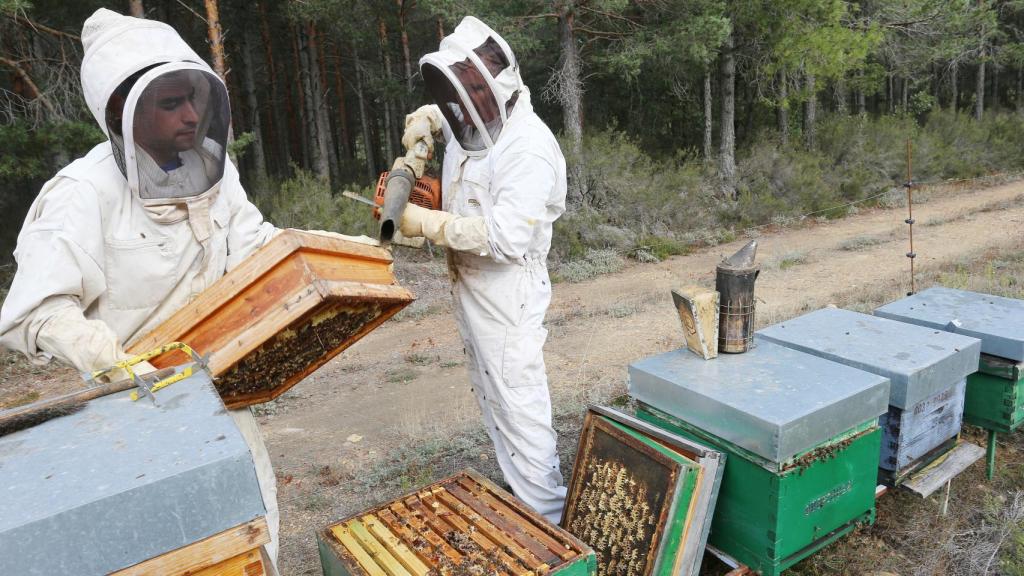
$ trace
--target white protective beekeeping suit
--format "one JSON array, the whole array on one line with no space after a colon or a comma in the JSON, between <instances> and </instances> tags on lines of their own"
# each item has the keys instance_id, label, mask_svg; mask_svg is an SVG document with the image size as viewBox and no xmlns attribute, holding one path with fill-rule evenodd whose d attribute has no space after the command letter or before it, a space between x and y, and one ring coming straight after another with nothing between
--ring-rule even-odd
<instances>
[{"instance_id":1,"label":"white protective beekeeping suit","mask_svg":"<svg viewBox=\"0 0 1024 576\"><path fill-rule=\"evenodd\" d=\"M0 344L42 362L54 355L87 372L105 367L126 356L122 349L163 321L275 235L275 230L247 199L234 166L225 158L230 113L225 85L171 27L160 22L126 17L101 8L86 21L81 35L85 51L81 74L85 98L99 125L110 138L62 170L44 186L26 216L15 253L19 269L0 313ZM279 521L275 480L264 442L250 410L230 411L252 451L273 540L266 550L270 559L276 559ZM107 108L113 96L124 104Z\"/></svg>"},{"instance_id":2,"label":"white protective beekeeping suit","mask_svg":"<svg viewBox=\"0 0 1024 576\"><path fill-rule=\"evenodd\" d=\"M406 122L413 125L417 116L427 116L431 127L442 126L447 144L443 165L443 211L430 211L409 204L401 226L403 236L423 236L450 248L456 316L468 358L471 383L505 478L516 495L552 521L559 522L565 495L551 419L551 405L542 350L547 333L542 323L552 295L546 262L552 235L552 223L564 212L566 191L565 162L554 135L533 111L528 88L523 84L516 59L504 39L476 18L467 17L441 42L439 51L425 56L419 62L427 90L437 104L417 110Z\"/></svg>"}]
</instances>

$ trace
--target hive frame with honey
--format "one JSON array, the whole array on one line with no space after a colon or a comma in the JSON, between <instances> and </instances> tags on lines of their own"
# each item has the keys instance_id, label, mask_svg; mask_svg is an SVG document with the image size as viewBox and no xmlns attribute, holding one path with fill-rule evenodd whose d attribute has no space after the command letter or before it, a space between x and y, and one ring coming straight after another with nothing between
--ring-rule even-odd
<instances>
[{"instance_id":1,"label":"hive frame with honey","mask_svg":"<svg viewBox=\"0 0 1024 576\"><path fill-rule=\"evenodd\" d=\"M561 524L596 549L599 562L598 572L642 576L684 576L699 573L725 463L725 454L608 407L591 406L585 417L575 464ZM603 564L618 561L610 557L602 558L603 551L614 546L620 556L627 546L610 538L618 532L635 532L641 526L632 526L629 520L641 503L633 503L624 514L600 519L599 541L591 541L582 535L593 520L585 517L590 513L600 513L612 506L617 499L625 503L630 495L652 501L644 550L637 549L637 566L608 566ZM615 468L614 489L604 489L600 485L610 463ZM628 462L635 466L643 461L644 471L616 465ZM632 455L619 452L618 458L606 456L616 450L632 451ZM589 495L596 495L602 502L588 502ZM636 534L630 534L629 540L636 544ZM609 450L609 443L617 445Z\"/></svg>"},{"instance_id":2,"label":"hive frame with honey","mask_svg":"<svg viewBox=\"0 0 1024 576\"><path fill-rule=\"evenodd\" d=\"M555 574L562 576L590 576L595 570L594 553L588 546L536 513L523 503L472 470L467 470L387 503L328 526L317 533L321 562L325 576L517 576Z\"/></svg>"}]
</instances>

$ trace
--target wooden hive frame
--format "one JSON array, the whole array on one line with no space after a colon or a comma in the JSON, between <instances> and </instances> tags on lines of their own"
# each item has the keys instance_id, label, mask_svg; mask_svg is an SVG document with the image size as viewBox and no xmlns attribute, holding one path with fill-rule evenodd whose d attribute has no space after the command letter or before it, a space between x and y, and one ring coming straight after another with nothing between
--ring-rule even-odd
<instances>
[{"instance_id":1,"label":"wooden hive frame","mask_svg":"<svg viewBox=\"0 0 1024 576\"><path fill-rule=\"evenodd\" d=\"M558 572L566 576L584 576L593 574L595 567L594 553L588 546L548 521L474 471L467 470L415 492L326 527L318 533L321 561L326 575L371 576L536 576Z\"/></svg>"},{"instance_id":2,"label":"wooden hive frame","mask_svg":"<svg viewBox=\"0 0 1024 576\"><path fill-rule=\"evenodd\" d=\"M209 355L209 368L227 408L238 408L272 400L385 321L415 299L411 292L395 283L391 255L387 250L330 236L287 229L149 333L133 342L127 352L137 354L174 341L184 342L202 354ZM187 359L176 351L154 359L151 363L158 368L181 364Z\"/></svg>"}]
</instances>

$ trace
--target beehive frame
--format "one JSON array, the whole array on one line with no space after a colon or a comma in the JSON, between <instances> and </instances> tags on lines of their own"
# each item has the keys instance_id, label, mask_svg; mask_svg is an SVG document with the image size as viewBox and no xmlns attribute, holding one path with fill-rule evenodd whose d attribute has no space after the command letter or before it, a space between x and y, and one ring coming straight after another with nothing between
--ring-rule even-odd
<instances>
[{"instance_id":1,"label":"beehive frame","mask_svg":"<svg viewBox=\"0 0 1024 576\"><path fill-rule=\"evenodd\" d=\"M586 413L567 499L562 525L595 548L598 558L598 574L611 573L621 576L648 574L680 576L698 575L724 467L725 455L704 445L671 433L624 413L607 407L591 406ZM636 509L644 509L645 503L627 501L628 494L643 492L642 500L658 502L648 523L633 525ZM629 555L632 548L638 550L634 563L624 566L613 557ZM601 485L609 470L615 471L615 489L607 490ZM621 519L614 516L615 502L633 504ZM600 525L598 541L590 540L587 534L595 521ZM629 533L629 542L618 542L608 535L621 532ZM595 493L602 501L596 506L586 500ZM619 485L628 486L625 490L618 490Z\"/></svg>"},{"instance_id":2,"label":"beehive frame","mask_svg":"<svg viewBox=\"0 0 1024 576\"><path fill-rule=\"evenodd\" d=\"M215 376L217 389L228 408L238 408L272 400L412 302L415 296L394 281L391 255L387 250L324 235L287 229L155 329L131 344L129 353L139 353L178 340L209 356L209 370ZM181 353L170 353L151 361L158 368L183 363Z\"/></svg>"},{"instance_id":3,"label":"beehive frame","mask_svg":"<svg viewBox=\"0 0 1024 576\"><path fill-rule=\"evenodd\" d=\"M565 576L586 576L594 573L594 552L579 540L551 523L474 471L466 470L451 477L322 529L317 535L324 574L330 576L512 576L554 574Z\"/></svg>"}]
</instances>

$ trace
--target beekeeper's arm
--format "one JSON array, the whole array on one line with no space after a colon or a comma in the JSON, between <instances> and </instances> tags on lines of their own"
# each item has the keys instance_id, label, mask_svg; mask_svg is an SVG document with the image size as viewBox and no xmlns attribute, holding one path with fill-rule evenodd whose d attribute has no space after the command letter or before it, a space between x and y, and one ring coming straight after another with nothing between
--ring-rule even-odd
<instances>
[{"instance_id":1,"label":"beekeeper's arm","mask_svg":"<svg viewBox=\"0 0 1024 576\"><path fill-rule=\"evenodd\" d=\"M0 345L23 353L35 362L43 362L50 356L55 356L86 372L106 367L126 356L112 328L100 321L86 319L83 311L107 289L103 271L98 262L103 262L103 232L97 196L88 184L59 177L46 185L30 209L19 237L15 253L18 269L0 314Z\"/></svg>"},{"instance_id":2,"label":"beekeeper's arm","mask_svg":"<svg viewBox=\"0 0 1024 576\"><path fill-rule=\"evenodd\" d=\"M410 203L406 207L401 225L402 234L410 237L423 236L442 246L483 255L489 255L496 261L521 261L526 255L537 224L543 222L550 192L556 181L555 168L549 160L529 149L524 140L522 146L511 145L496 164L491 180L491 194L495 200L491 216L459 216L443 211L428 210Z\"/></svg>"}]
</instances>

